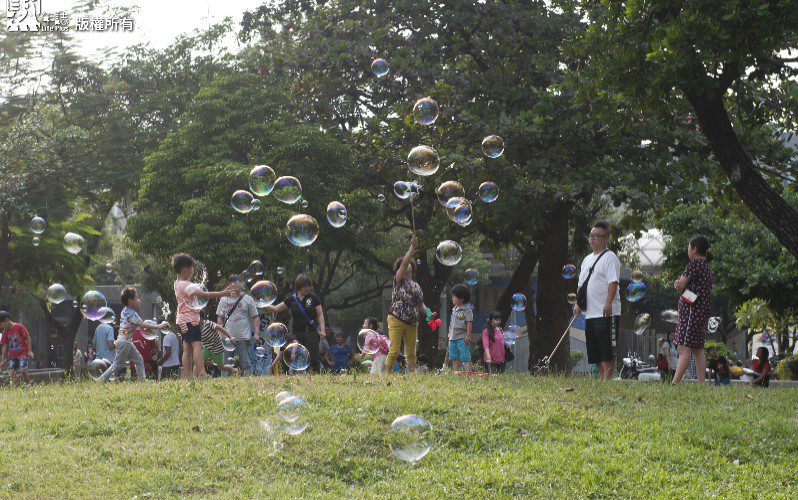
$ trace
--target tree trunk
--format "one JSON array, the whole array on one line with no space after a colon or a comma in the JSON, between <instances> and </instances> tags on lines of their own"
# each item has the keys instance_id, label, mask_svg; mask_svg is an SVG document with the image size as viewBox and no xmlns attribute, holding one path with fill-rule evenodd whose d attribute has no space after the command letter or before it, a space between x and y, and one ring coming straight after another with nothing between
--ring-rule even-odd
<instances>
[{"instance_id":1,"label":"tree trunk","mask_svg":"<svg viewBox=\"0 0 798 500\"><path fill-rule=\"evenodd\" d=\"M421 262L417 267L414 279L422 288L425 305L433 311L439 312L441 307L440 297L452 272L452 268L441 264L437 259L432 258L432 264L435 272L430 274L429 263L426 259L426 252L420 250ZM433 332L426 323L425 318L421 317L419 321L417 350L426 355L428 360L433 359L433 350L440 334L440 330Z\"/></svg>"},{"instance_id":2,"label":"tree trunk","mask_svg":"<svg viewBox=\"0 0 798 500\"><path fill-rule=\"evenodd\" d=\"M8 250L10 242L10 221L8 216L5 216L0 222L0 297L2 297L4 288L6 274L8 265Z\"/></svg>"},{"instance_id":3,"label":"tree trunk","mask_svg":"<svg viewBox=\"0 0 798 500\"><path fill-rule=\"evenodd\" d=\"M505 320L509 317L511 309L511 301L512 295L520 291L529 297L531 292L529 288L530 280L533 273L538 262L538 253L536 248L535 250L523 253L520 261L501 296L496 303L495 310L499 312Z\"/></svg>"},{"instance_id":4,"label":"tree trunk","mask_svg":"<svg viewBox=\"0 0 798 500\"><path fill-rule=\"evenodd\" d=\"M776 237L783 246L798 258L798 213L766 182L742 147L732 126L721 96L712 97L684 91L695 111L704 134L708 139L715 156L725 171L733 187L744 203L752 212Z\"/></svg>"},{"instance_id":5,"label":"tree trunk","mask_svg":"<svg viewBox=\"0 0 798 500\"><path fill-rule=\"evenodd\" d=\"M537 306L536 335L534 339L530 337L530 356L529 363L531 367L545 356L549 355L560 339L567 324L568 312L566 297L567 293L567 283L562 277L562 268L567 262L569 241L568 237L569 219L571 204L558 201L552 208L548 215L549 224L541 234L539 241L539 257L536 302ZM550 363L550 367L557 371L566 371L570 369L570 350L569 337L565 339ZM527 321L532 320L533 312L527 307Z\"/></svg>"}]
</instances>

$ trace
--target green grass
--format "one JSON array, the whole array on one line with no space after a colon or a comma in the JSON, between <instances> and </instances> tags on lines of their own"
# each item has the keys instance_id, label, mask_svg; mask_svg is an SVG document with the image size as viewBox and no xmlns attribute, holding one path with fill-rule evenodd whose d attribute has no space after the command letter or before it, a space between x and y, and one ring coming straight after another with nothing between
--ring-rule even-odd
<instances>
[{"instance_id":1,"label":"green grass","mask_svg":"<svg viewBox=\"0 0 798 500\"><path fill-rule=\"evenodd\" d=\"M659 383L599 383L588 379L510 375L491 379L440 374L403 377L335 376L223 379L186 383L40 385L26 389L0 389L0 497L50 498L59 497L300 497L546 497L569 498L626 497L798 497L798 391L791 389L714 388L688 384L673 388ZM433 450L414 467L396 460L389 454L384 433L396 416L408 413L420 414L433 424L436 436ZM301 436L267 435L257 421L274 418L273 394L285 388L305 397L312 405L310 426Z\"/></svg>"}]
</instances>

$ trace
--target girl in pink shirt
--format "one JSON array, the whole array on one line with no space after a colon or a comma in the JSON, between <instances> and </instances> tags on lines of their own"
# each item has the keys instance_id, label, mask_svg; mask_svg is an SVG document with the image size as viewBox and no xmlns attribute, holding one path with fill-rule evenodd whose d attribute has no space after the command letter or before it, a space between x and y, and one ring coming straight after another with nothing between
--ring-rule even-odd
<instances>
[{"instance_id":1,"label":"girl in pink shirt","mask_svg":"<svg viewBox=\"0 0 798 500\"><path fill-rule=\"evenodd\" d=\"M484 355L485 371L491 373L504 372L506 368L505 350L503 332L501 328L501 314L495 311L490 314L488 323L482 334L482 340L484 351Z\"/></svg>"}]
</instances>

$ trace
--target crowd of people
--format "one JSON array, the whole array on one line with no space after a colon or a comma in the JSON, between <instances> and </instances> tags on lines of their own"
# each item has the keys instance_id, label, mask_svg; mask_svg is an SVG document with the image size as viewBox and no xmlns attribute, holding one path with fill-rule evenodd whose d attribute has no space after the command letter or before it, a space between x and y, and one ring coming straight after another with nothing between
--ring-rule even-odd
<instances>
[{"instance_id":1,"label":"crowd of people","mask_svg":"<svg viewBox=\"0 0 798 500\"><path fill-rule=\"evenodd\" d=\"M476 361L487 373L503 373L513 353L505 344L501 313L492 312L473 351L474 314L469 287L458 284L451 288L452 307L447 336L438 335L431 357L416 354L420 319L432 313L425 305L421 286L413 280L418 239L413 234L406 254L395 262L392 292L387 321L387 335L381 332L377 318L365 318L363 328L380 333L373 353L361 353L355 337L332 332L326 322L321 299L313 291L312 279L304 273L297 275L293 291L281 301L259 309L253 298L245 293L238 276L231 275L223 291L210 292L191 284L196 261L185 253L173 255L172 265L177 277L173 287L177 301L176 326L142 320L137 311L141 304L137 289L127 285L122 291L118 333L110 324L100 323L84 354L73 344L74 376L101 368L97 381L122 380L130 370L130 377L158 379L235 375L264 375L295 371L283 362L287 345L298 343L308 349L308 373L347 371L358 365L371 371L423 372L450 367L456 371L472 372ZM718 385L729 383L729 361L710 350L709 361L703 349L713 290L708 239L698 235L688 243L689 262L673 288L680 293L676 329L659 343L658 366L673 384L678 384L690 370L701 383L708 372ZM588 362L597 366L599 380L611 380L615 361L614 342L620 325L620 259L608 247L610 230L608 222L595 222L587 239L592 251L582 262L573 314L585 314L585 336ZM33 357L29 334L23 325L12 322L8 313L0 310L2 365L10 370L12 384L18 384L18 377L28 383L27 364ZM262 336L271 321L269 314L290 327L282 347L271 348ZM757 375L754 384L767 386L771 372L767 348L760 348L752 365ZM218 298L214 322L197 303Z\"/></svg>"}]
</instances>

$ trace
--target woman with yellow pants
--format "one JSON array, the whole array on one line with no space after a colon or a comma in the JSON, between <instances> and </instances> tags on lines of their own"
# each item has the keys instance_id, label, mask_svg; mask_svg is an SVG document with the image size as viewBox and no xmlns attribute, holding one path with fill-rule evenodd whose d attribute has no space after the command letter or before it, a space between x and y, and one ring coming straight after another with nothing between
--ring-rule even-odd
<instances>
[{"instance_id":1,"label":"woman with yellow pants","mask_svg":"<svg viewBox=\"0 0 798 500\"><path fill-rule=\"evenodd\" d=\"M388 329L390 345L385 365L387 371L392 371L400 350L403 340L404 342L408 373L413 373L416 362L416 345L418 333L418 325L420 314L425 313L426 307L423 301L423 294L419 285L412 280L415 267L413 256L418 246L417 236L413 235L410 246L404 257L396 261L394 267L395 274L391 302L388 319Z\"/></svg>"}]
</instances>

